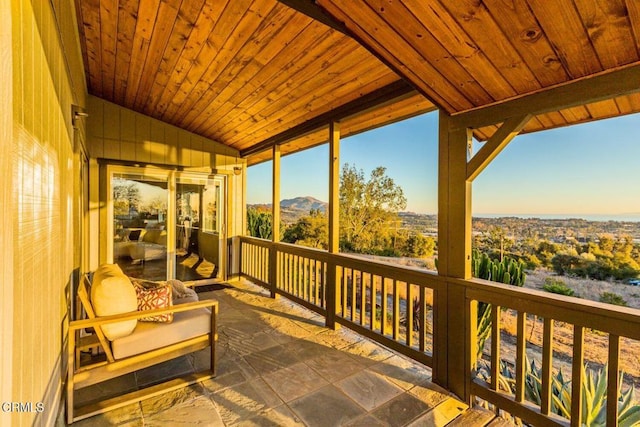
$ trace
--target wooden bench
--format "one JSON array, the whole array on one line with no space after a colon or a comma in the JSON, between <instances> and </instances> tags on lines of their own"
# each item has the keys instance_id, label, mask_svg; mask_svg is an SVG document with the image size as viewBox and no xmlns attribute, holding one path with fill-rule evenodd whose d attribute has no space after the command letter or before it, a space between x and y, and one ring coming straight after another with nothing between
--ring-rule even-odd
<instances>
[{"instance_id":1,"label":"wooden bench","mask_svg":"<svg viewBox=\"0 0 640 427\"><path fill-rule=\"evenodd\" d=\"M90 300L90 276L85 274L78 290L78 298L86 316L84 319L71 321L69 325L67 400L67 422L70 424L76 421L183 387L215 376L215 342L217 338L216 327L218 304L217 300L208 300L178 304L168 308L132 312L118 315L97 317ZM210 325L206 333L126 357L118 358L112 350L112 344L105 336L101 328L102 325L170 313L195 314L194 310L210 309ZM190 374L148 387L98 402L79 407L74 407L74 391L112 379L169 360L201 350L211 346L210 369ZM80 358L81 352L98 346L104 351L104 360L81 365ZM148 336L149 332L163 334L171 324L155 323L144 327ZM80 330L93 329L93 335L80 337ZM197 312L200 318L204 313Z\"/></svg>"}]
</instances>

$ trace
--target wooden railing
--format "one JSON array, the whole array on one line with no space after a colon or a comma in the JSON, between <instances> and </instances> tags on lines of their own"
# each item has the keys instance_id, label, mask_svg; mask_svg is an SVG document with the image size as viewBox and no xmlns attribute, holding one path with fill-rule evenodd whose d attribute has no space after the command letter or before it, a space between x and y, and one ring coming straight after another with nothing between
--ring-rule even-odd
<instances>
[{"instance_id":1,"label":"wooden railing","mask_svg":"<svg viewBox=\"0 0 640 427\"><path fill-rule=\"evenodd\" d=\"M343 254L330 254L324 251L247 237L241 237L241 274L270 289L272 295L281 294L325 316L329 325L332 320L433 368L433 379L444 378L438 367L446 367L450 389L465 390L460 396L469 403L475 396L514 416L534 425L580 425L585 357L585 330L593 329L608 335L607 425L617 425L620 355L621 340L640 340L640 317L636 310L480 280L464 280L439 276L431 272L378 262ZM571 355L563 361L568 367L564 378L571 378L570 420L554 414L553 378L554 372L554 324L562 322L565 333L568 327L573 333ZM539 403L525 399L526 382L533 380L526 372L527 353L540 366L541 388ZM485 350L478 351L478 303L491 304L490 333ZM456 345L464 354L464 363L457 372L453 372L447 341L455 340L463 345ZM542 324L542 342L528 342L527 323L538 322ZM452 304L446 299L459 292L446 292L450 286L463 290L463 304ZM503 336L515 341L512 361L504 355ZM505 333L501 320L507 314L515 318L513 329ZM453 316L463 319L467 327L457 330L446 322ZM462 313L452 313L451 307L463 307ZM435 363L435 358L448 359L446 363Z\"/></svg>"},{"instance_id":2,"label":"wooden railing","mask_svg":"<svg viewBox=\"0 0 640 427\"><path fill-rule=\"evenodd\" d=\"M472 371L470 393L481 398L501 409L534 425L567 425L578 426L584 423L582 388L587 365L592 368L604 369L604 364L585 363L585 333L593 331L600 338L607 336L607 390L606 426L617 426L620 382L620 350L622 341L640 340L640 317L637 310L543 292L478 280L451 280L465 286L468 307L474 307L477 302L491 304L490 346L490 359L486 360L486 353L477 352L476 327L470 340L470 365L475 367ZM557 372L554 368L554 354L558 353L555 343L561 326L564 335L571 331L571 355L562 358L565 365L569 365L569 369L564 372L564 379L570 379L571 398L569 411L571 420L554 414L558 401L554 398L553 377ZM538 364L541 383L539 403L525 399L527 375L527 362L532 360L532 354ZM515 317L515 359L508 361L504 359L501 337L505 335L501 324L502 319ZM542 340L535 343L528 342L527 324L534 328L534 322L542 324ZM490 374L482 378L482 365L486 365L490 362ZM480 361L475 359L478 353L483 354ZM507 367L509 374L502 372ZM510 382L512 386L504 386Z\"/></svg>"}]
</instances>

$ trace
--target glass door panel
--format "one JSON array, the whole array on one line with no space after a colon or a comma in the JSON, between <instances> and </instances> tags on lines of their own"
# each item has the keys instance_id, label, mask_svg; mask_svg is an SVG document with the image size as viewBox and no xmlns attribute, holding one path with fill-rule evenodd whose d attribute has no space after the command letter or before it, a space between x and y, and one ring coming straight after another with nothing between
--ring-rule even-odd
<instances>
[{"instance_id":1,"label":"glass door panel","mask_svg":"<svg viewBox=\"0 0 640 427\"><path fill-rule=\"evenodd\" d=\"M221 262L220 251L222 223L222 200L223 182L222 178L213 178L184 173L176 176L176 225L175 278L182 281L193 281L208 280L218 278L221 272L220 268Z\"/></svg>"},{"instance_id":2,"label":"glass door panel","mask_svg":"<svg viewBox=\"0 0 640 427\"><path fill-rule=\"evenodd\" d=\"M169 194L168 185L168 179L150 177L142 175L138 176L124 173L113 173L111 177L111 191L113 215L113 262L118 264L126 275L151 280L167 280L167 222Z\"/></svg>"}]
</instances>

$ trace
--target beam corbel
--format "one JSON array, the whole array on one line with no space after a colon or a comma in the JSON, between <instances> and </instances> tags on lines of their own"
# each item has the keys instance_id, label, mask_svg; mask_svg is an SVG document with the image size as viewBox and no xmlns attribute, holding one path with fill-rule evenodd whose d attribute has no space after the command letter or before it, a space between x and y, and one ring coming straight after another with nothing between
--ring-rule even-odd
<instances>
[{"instance_id":1,"label":"beam corbel","mask_svg":"<svg viewBox=\"0 0 640 427\"><path fill-rule=\"evenodd\" d=\"M529 113L508 119L502 125L467 164L467 181L473 181L508 144L511 140L516 137L532 117Z\"/></svg>"}]
</instances>

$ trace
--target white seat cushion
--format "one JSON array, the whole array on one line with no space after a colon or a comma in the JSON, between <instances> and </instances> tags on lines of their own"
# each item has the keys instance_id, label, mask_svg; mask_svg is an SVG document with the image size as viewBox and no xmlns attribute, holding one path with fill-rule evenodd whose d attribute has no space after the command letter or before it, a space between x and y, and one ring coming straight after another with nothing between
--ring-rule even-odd
<instances>
[{"instance_id":1,"label":"white seat cushion","mask_svg":"<svg viewBox=\"0 0 640 427\"><path fill-rule=\"evenodd\" d=\"M117 339L112 342L112 351L115 359L120 359L156 349L205 334L209 333L211 328L211 310L204 308L194 310L190 310L185 312L174 313L173 323L161 323L139 322L133 333L127 336Z\"/></svg>"}]
</instances>

